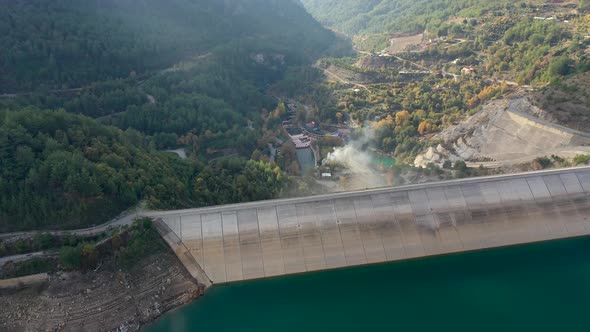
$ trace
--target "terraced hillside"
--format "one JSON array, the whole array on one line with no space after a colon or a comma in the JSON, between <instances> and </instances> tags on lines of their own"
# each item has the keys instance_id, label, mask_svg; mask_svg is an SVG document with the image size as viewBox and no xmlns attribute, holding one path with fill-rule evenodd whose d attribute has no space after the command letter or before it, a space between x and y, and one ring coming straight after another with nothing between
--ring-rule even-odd
<instances>
[{"instance_id":1,"label":"terraced hillside","mask_svg":"<svg viewBox=\"0 0 590 332\"><path fill-rule=\"evenodd\" d=\"M485 105L481 111L459 124L445 129L433 137L432 141L443 141L435 148L430 148L424 153L418 156L415 161L415 166L425 166L430 162L442 165L446 161L454 162L460 160L470 161L473 165L483 165L487 167L494 167L507 166L527 163L538 157L555 155L565 158L571 158L579 154L590 153L590 133L575 130L549 122L540 118L545 112L541 109L532 105L528 99L521 96L510 98L495 100Z\"/></svg>"}]
</instances>

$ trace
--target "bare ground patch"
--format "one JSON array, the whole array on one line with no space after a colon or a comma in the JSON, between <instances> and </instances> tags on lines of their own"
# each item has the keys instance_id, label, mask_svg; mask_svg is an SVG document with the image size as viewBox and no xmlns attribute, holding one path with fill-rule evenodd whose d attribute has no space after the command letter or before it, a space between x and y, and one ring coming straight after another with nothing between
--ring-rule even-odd
<instances>
[{"instance_id":1,"label":"bare ground patch","mask_svg":"<svg viewBox=\"0 0 590 332\"><path fill-rule=\"evenodd\" d=\"M387 49L387 52L392 53L397 53L405 51L410 47L420 45L423 39L423 34L416 34L418 35L407 36L403 36L390 38L390 45Z\"/></svg>"},{"instance_id":2,"label":"bare ground patch","mask_svg":"<svg viewBox=\"0 0 590 332\"><path fill-rule=\"evenodd\" d=\"M122 328L131 331L137 330L143 325L153 320L165 312L182 304L187 303L199 296L203 290L190 276L174 255L168 250L145 258L134 268L128 272L119 270L112 266L103 266L100 270L83 273L65 273L53 276L47 283L42 286L0 294L0 330L7 331L108 331Z\"/></svg>"}]
</instances>

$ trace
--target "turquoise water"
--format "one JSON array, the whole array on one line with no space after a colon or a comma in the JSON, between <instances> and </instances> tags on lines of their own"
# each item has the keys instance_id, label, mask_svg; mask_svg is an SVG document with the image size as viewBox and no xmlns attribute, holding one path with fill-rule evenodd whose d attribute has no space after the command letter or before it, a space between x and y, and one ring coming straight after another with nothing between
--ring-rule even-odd
<instances>
[{"instance_id":1,"label":"turquoise water","mask_svg":"<svg viewBox=\"0 0 590 332\"><path fill-rule=\"evenodd\" d=\"M167 314L145 330L150 332L171 331L258 331L451 331L455 332L494 331L590 331L590 237L567 240L385 264L260 280L212 287L201 299Z\"/></svg>"},{"instance_id":2,"label":"turquoise water","mask_svg":"<svg viewBox=\"0 0 590 332\"><path fill-rule=\"evenodd\" d=\"M394 158L389 157L385 156L374 156L372 160L372 162L373 164L381 167L386 168L394 166L396 162Z\"/></svg>"},{"instance_id":3,"label":"turquoise water","mask_svg":"<svg viewBox=\"0 0 590 332\"><path fill-rule=\"evenodd\" d=\"M310 148L305 148L303 149L296 149L296 153L301 170L301 174L304 175L311 169L314 169L316 165L315 164L315 158L313 152Z\"/></svg>"}]
</instances>

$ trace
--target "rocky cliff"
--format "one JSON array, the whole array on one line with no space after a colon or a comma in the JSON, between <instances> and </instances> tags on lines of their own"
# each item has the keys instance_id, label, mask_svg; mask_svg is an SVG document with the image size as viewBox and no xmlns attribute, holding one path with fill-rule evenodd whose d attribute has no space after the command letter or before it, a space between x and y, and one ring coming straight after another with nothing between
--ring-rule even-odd
<instances>
[{"instance_id":1,"label":"rocky cliff","mask_svg":"<svg viewBox=\"0 0 590 332\"><path fill-rule=\"evenodd\" d=\"M559 125L551 122L551 116L522 96L515 96L507 98L494 100L486 104L481 111L463 121L457 125L451 126L435 136L433 140L443 141L437 148L432 147L416 158L415 166L424 166L430 162L441 164L448 160L452 161L463 160L491 167L527 162L537 157L553 154L568 157L574 154L590 152L590 134Z\"/></svg>"}]
</instances>

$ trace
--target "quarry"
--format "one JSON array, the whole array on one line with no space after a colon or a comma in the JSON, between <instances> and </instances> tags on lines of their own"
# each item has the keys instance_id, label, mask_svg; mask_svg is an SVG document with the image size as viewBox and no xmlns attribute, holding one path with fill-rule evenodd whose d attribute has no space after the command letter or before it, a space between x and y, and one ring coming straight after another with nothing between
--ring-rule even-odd
<instances>
[{"instance_id":1,"label":"quarry","mask_svg":"<svg viewBox=\"0 0 590 332\"><path fill-rule=\"evenodd\" d=\"M483 106L482 110L456 125L451 126L431 138L431 142L441 142L434 147L430 147L423 153L417 156L413 164L417 167L424 167L429 163L441 165L446 161L454 162L458 160L464 160L471 166L497 167L508 166L529 162L538 157L557 155L563 158L569 158L579 154L585 154L590 152L590 134L563 126L544 119L548 117L542 109L532 104L527 97L520 95L494 100Z\"/></svg>"}]
</instances>

